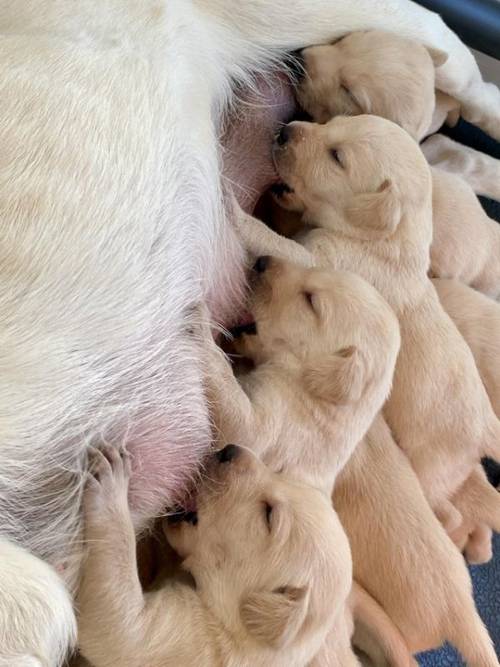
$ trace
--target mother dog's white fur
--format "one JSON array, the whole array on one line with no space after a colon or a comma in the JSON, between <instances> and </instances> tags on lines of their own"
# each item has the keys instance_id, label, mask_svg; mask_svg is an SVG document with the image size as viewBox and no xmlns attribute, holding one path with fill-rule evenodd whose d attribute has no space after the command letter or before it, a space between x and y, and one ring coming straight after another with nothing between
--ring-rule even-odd
<instances>
[{"instance_id":1,"label":"mother dog's white fur","mask_svg":"<svg viewBox=\"0 0 500 667\"><path fill-rule=\"evenodd\" d=\"M219 318L224 314L240 284L241 250L223 216L217 131L222 112L230 97L230 81L249 82L251 71L263 71L286 50L329 40L355 29L384 27L446 50L451 57L438 73L438 86L460 101L465 118L500 136L500 92L483 82L472 56L436 16L405 0L314 0L230 2L226 0L79 0L19 0L0 6L0 139L1 143L0 222L1 261L0 514L2 535L58 566L69 586L75 587L79 565L80 503L87 444L99 435L113 444L128 440L134 459L131 498L138 526L165 506L192 471L209 441L209 420L202 395L198 353L186 332L187 308L205 294ZM28 593L21 613L17 599L0 594L6 637L16 628L18 655L34 653L47 665L57 665L73 634L69 605L62 611L57 582L43 590L48 614L42 617ZM13 569L8 583L27 581L15 556L5 555L0 567ZM30 561L34 587L43 580L39 563ZM49 628L54 630L54 647L44 647L40 639ZM58 625L48 621L52 614L67 620ZM11 650L3 641L0 656Z\"/></svg>"},{"instance_id":2,"label":"mother dog's white fur","mask_svg":"<svg viewBox=\"0 0 500 667\"><path fill-rule=\"evenodd\" d=\"M71 604L63 583L51 567L25 550L0 537L0 589L2 597L0 607L0 644L2 651L0 658L0 667L50 667L64 659L67 648L66 641L73 641L76 635L76 625L73 617ZM12 624L14 618L17 625Z\"/></svg>"}]
</instances>

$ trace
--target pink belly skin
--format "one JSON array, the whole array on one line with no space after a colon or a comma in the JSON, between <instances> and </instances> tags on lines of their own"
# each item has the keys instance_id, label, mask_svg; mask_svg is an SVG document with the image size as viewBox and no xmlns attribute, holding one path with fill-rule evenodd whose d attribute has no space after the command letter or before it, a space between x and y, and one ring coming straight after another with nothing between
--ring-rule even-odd
<instances>
[{"instance_id":1,"label":"pink belly skin","mask_svg":"<svg viewBox=\"0 0 500 667\"><path fill-rule=\"evenodd\" d=\"M163 513L172 502L181 497L198 469L200 453L208 451L210 440L209 421L201 394L201 377L193 377L185 379L191 386L199 384L199 392L196 388L193 397L175 408L168 406L169 414L163 425L157 421L143 428L142 433L130 434L128 446L133 458L133 475L130 487L130 499L137 528L143 526L151 516ZM259 79L256 91L241 94L236 113L228 122L222 141L224 156L224 175L231 183L241 206L250 213L262 194L276 178L271 158L271 146L273 138L280 124L289 120L296 108L290 83L283 74L274 74L265 79ZM222 251L223 256L218 264L220 272L214 282L213 293L208 295L213 319L228 326L234 323L242 306L245 283L245 255L230 225L229 219ZM182 424L187 420L199 425L199 442L187 443L182 433ZM167 443L161 440L161 433L168 433Z\"/></svg>"},{"instance_id":2,"label":"pink belly skin","mask_svg":"<svg viewBox=\"0 0 500 667\"><path fill-rule=\"evenodd\" d=\"M276 175L271 156L271 149L274 136L282 124L288 122L296 110L293 88L288 77L280 72L273 72L265 78L261 77L256 80L255 89L239 93L235 111L226 123L226 128L222 138L223 162L223 176L231 187L241 207L251 213L262 195L276 179ZM226 231L225 254L220 264L221 275L216 281L217 287L209 297L213 319L228 327L235 324L243 306L245 286L245 254L233 232L229 221Z\"/></svg>"},{"instance_id":3,"label":"pink belly skin","mask_svg":"<svg viewBox=\"0 0 500 667\"><path fill-rule=\"evenodd\" d=\"M235 194L241 206L251 213L263 192L277 179L271 158L271 147L274 136L281 124L289 121L296 109L292 85L287 77L280 73L273 73L264 79L260 78L257 82L256 91L243 93L237 106L237 112L229 124L222 140L224 151L224 174L233 185Z\"/></svg>"}]
</instances>

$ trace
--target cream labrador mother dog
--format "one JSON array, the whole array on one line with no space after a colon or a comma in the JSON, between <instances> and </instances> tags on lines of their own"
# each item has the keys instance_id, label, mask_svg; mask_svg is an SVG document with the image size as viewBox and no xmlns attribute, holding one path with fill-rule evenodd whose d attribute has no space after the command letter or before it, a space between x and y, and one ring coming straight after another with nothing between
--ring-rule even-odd
<instances>
[{"instance_id":1,"label":"cream labrador mother dog","mask_svg":"<svg viewBox=\"0 0 500 667\"><path fill-rule=\"evenodd\" d=\"M187 334L188 307L206 295L217 318L233 307L242 281L241 249L225 218L221 182L222 165L218 137L233 82L243 84L281 62L284 51L334 39L352 30L383 27L445 50L450 58L438 71L438 86L459 100L465 116L497 137L500 133L500 94L496 88L483 83L472 55L436 16L406 0L312 0L231 2L227 0L80 0L22 0L0 3L1 169L0 195L1 239L0 345L2 369L0 392L0 515L3 540L0 549L0 661L57 665L71 642L74 620L57 584L39 588L36 581L52 581L39 557L53 564L71 590L76 587L80 556L80 504L88 444L98 437L117 445L127 440L134 459L130 495L136 528L169 504L195 468L210 439L208 413L202 395L199 353Z\"/></svg>"}]
</instances>

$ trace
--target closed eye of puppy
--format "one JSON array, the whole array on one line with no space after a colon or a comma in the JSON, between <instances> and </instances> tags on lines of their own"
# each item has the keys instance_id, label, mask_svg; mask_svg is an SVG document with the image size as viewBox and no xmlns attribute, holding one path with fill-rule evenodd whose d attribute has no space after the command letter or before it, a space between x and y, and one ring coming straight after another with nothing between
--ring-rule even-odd
<instances>
[{"instance_id":1,"label":"closed eye of puppy","mask_svg":"<svg viewBox=\"0 0 500 667\"><path fill-rule=\"evenodd\" d=\"M324 125L294 122L284 128L274 148L274 159L278 173L293 197L295 207L301 207L305 221L318 227L302 236L302 242L318 263L337 269L357 272L378 289L399 318L402 342L391 394L385 408L385 414L399 444L409 456L431 505L447 523L448 500L469 475L482 455L498 456L500 452L500 424L492 409L469 348L451 320L443 310L428 275L430 246L432 235L432 187L430 170L417 144L405 131L390 121L375 116L337 117ZM456 528L456 520L450 520L448 529Z\"/></svg>"},{"instance_id":2,"label":"closed eye of puppy","mask_svg":"<svg viewBox=\"0 0 500 667\"><path fill-rule=\"evenodd\" d=\"M235 343L236 350L255 363L254 369L237 379L205 326L207 388L220 440L235 439L252 448L271 468L313 484L331 495L335 479L382 405L390 389L392 374L399 346L399 333L396 316L375 289L355 274L315 268L305 268L270 257L260 257L254 268L249 306L253 322L239 331ZM403 667L413 664L404 640L375 602L355 589L353 605L354 620L366 627L370 650L375 645L381 658L373 664ZM313 663L315 667L345 667L358 664L350 648L350 607L347 607L342 628L336 623Z\"/></svg>"},{"instance_id":3,"label":"closed eye of puppy","mask_svg":"<svg viewBox=\"0 0 500 667\"><path fill-rule=\"evenodd\" d=\"M172 581L158 591L143 594L138 580L134 533L127 498L129 466L127 457L111 447L95 453L94 468L84 498L85 526L89 549L78 598L80 651L96 667L161 667L173 664L186 667L193 665L235 667L286 667L307 665L322 644L328 630L342 618L351 583L351 561L348 542L328 496L309 486L272 472L250 452L230 444L208 460L205 477L196 500L196 511L165 521L165 534L170 544L183 560L183 568L193 576L195 587Z\"/></svg>"},{"instance_id":4,"label":"closed eye of puppy","mask_svg":"<svg viewBox=\"0 0 500 667\"><path fill-rule=\"evenodd\" d=\"M417 140L439 128L445 118L442 112L443 96L434 92L435 66L444 62L446 56L413 41L381 31L367 31L349 35L335 44L308 48L302 52L306 74L298 87L297 96L300 103L316 122L325 122L338 114L355 115L370 113L391 120L402 127ZM496 222L488 217L479 203L471 186L461 177L434 167L431 171L433 182L433 223L434 233L431 248L431 274L436 277L458 279L495 298L500 295L500 228ZM287 191L275 187L276 197L286 202ZM438 116L433 128L430 127L433 113ZM474 239L474 252L470 252L470 239ZM476 179L475 186L481 188Z\"/></svg>"},{"instance_id":5,"label":"closed eye of puppy","mask_svg":"<svg viewBox=\"0 0 500 667\"><path fill-rule=\"evenodd\" d=\"M314 46L303 49L301 53L305 75L297 88L297 99L302 108L317 122L325 123L336 115L357 115L369 113L389 119L401 126L418 141L432 132L432 126L440 127L446 116L442 103L445 98L439 93L440 107L436 112L435 69L447 61L447 53L425 47L421 43L383 31L354 32L331 45ZM448 106L459 106L448 98ZM434 112L440 117L433 123Z\"/></svg>"}]
</instances>

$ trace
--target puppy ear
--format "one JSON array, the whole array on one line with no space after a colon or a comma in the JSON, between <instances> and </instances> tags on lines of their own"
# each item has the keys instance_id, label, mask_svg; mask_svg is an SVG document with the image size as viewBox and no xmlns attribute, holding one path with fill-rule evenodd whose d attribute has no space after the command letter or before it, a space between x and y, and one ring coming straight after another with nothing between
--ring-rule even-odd
<instances>
[{"instance_id":1,"label":"puppy ear","mask_svg":"<svg viewBox=\"0 0 500 667\"><path fill-rule=\"evenodd\" d=\"M329 360L316 369L310 369L306 371L305 378L306 385L311 394L318 398L340 405L354 402L360 399L366 382L366 367L357 347L351 346L340 350Z\"/></svg>"},{"instance_id":2,"label":"puppy ear","mask_svg":"<svg viewBox=\"0 0 500 667\"><path fill-rule=\"evenodd\" d=\"M378 238L391 235L397 227L401 218L401 207L399 198L391 181L386 179L381 185L376 192L360 194L355 196L351 205L347 207L345 212L347 219L351 225L359 230L361 236L367 239Z\"/></svg>"},{"instance_id":3,"label":"puppy ear","mask_svg":"<svg viewBox=\"0 0 500 667\"><path fill-rule=\"evenodd\" d=\"M436 48L430 47L426 47L427 50L432 60L435 67L439 67L443 65L448 61L449 57L448 53Z\"/></svg>"},{"instance_id":4,"label":"puppy ear","mask_svg":"<svg viewBox=\"0 0 500 667\"><path fill-rule=\"evenodd\" d=\"M307 613L309 598L309 589L304 587L300 588L288 586L271 592L265 591L258 591L247 596L241 604L240 611L243 622L250 634L256 639L262 643L277 649L283 648L292 642L303 625Z\"/></svg>"}]
</instances>

